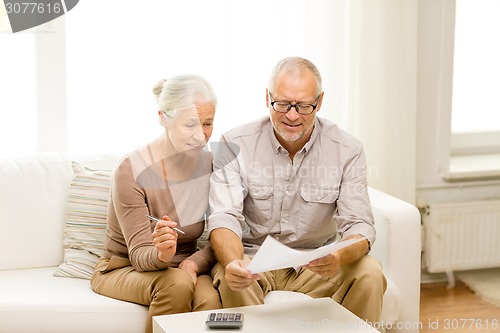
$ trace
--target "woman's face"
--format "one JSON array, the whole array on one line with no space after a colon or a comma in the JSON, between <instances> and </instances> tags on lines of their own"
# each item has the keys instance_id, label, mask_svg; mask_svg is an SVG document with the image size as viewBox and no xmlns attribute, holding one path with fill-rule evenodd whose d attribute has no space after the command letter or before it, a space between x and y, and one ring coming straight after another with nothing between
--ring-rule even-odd
<instances>
[{"instance_id":1,"label":"woman's face","mask_svg":"<svg viewBox=\"0 0 500 333\"><path fill-rule=\"evenodd\" d=\"M179 152L192 153L199 153L207 143L213 132L213 124L215 112L215 108L212 103L205 102L199 103L177 110L176 115L172 118L168 120L165 126L170 140L175 149Z\"/></svg>"}]
</instances>

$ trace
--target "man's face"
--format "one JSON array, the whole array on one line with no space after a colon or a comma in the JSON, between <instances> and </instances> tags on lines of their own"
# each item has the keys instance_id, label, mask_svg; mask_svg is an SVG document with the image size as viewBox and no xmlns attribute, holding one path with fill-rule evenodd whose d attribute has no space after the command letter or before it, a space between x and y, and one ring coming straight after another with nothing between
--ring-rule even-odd
<instances>
[{"instance_id":1,"label":"man's face","mask_svg":"<svg viewBox=\"0 0 500 333\"><path fill-rule=\"evenodd\" d=\"M275 91L271 92L267 91L266 103L270 110L270 118L274 128L278 141L287 149L293 146L297 150L301 149L309 139L313 129L315 116L321 105L323 94L318 97L316 89L316 81L313 74L307 70L297 75L283 72L278 75L275 86ZM287 113L276 112L271 105L272 101L284 102L294 104L314 104L318 103L316 109L310 114L306 115L298 113L296 109L292 107Z\"/></svg>"}]
</instances>

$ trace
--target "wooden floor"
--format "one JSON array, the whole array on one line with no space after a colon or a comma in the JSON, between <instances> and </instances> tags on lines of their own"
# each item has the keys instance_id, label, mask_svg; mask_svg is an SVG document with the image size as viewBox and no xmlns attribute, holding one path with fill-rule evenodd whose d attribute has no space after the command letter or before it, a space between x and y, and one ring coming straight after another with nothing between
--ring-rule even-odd
<instances>
[{"instance_id":1,"label":"wooden floor","mask_svg":"<svg viewBox=\"0 0 500 333\"><path fill-rule=\"evenodd\" d=\"M492 305L480 298L464 284L458 281L456 287L448 290L447 283L424 283L421 287L420 315L422 328L420 332L425 333L449 332L458 333L477 333L488 332L486 333L500 332L500 308Z\"/></svg>"}]
</instances>

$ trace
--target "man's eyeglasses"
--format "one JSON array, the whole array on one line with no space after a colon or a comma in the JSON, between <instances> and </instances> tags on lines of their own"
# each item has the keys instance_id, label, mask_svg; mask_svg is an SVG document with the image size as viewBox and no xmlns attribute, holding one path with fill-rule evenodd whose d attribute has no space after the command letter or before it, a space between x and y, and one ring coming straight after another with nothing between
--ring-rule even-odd
<instances>
[{"instance_id":1,"label":"man's eyeglasses","mask_svg":"<svg viewBox=\"0 0 500 333\"><path fill-rule=\"evenodd\" d=\"M271 101L270 103L274 110L281 113L287 113L293 107L294 107L297 113L303 115L308 115L312 113L317 107L319 98L319 95L318 97L315 104L293 104L286 102L277 101L273 101L272 98L271 94L269 94Z\"/></svg>"}]
</instances>

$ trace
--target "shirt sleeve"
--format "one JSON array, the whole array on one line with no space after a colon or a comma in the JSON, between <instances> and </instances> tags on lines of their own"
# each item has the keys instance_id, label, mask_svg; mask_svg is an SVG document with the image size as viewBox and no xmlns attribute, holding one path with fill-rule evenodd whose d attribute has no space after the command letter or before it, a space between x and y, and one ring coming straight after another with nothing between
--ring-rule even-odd
<instances>
[{"instance_id":1,"label":"shirt sleeve","mask_svg":"<svg viewBox=\"0 0 500 333\"><path fill-rule=\"evenodd\" d=\"M371 247L375 241L375 235L374 220L369 199L367 182L366 177L366 162L362 145L360 144L350 160L347 162L344 173L337 202L337 213L334 218L338 226L339 233L343 239L349 236L358 234L364 236L369 242Z\"/></svg>"},{"instance_id":2,"label":"shirt sleeve","mask_svg":"<svg viewBox=\"0 0 500 333\"><path fill-rule=\"evenodd\" d=\"M217 150L214 156L214 170L210 179L210 188L209 201L211 213L208 220L208 235L215 229L220 228L226 228L234 232L238 237L242 238L242 226L244 221L243 210L243 202L245 195L241 173L241 165L239 159L239 147L233 143L227 142L224 135L218 144Z\"/></svg>"}]
</instances>

